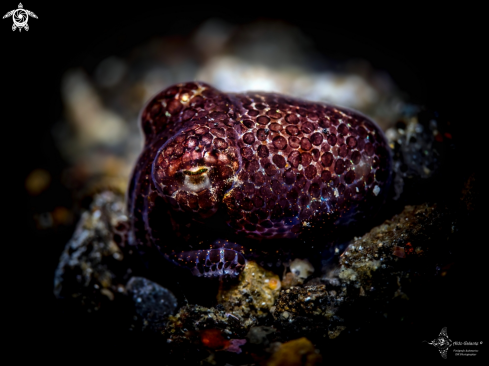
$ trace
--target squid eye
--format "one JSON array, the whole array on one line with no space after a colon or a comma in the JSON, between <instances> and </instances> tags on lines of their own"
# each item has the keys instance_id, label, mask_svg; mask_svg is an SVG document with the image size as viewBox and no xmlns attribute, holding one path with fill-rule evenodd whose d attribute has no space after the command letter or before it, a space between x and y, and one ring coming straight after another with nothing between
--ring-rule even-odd
<instances>
[{"instance_id":1,"label":"squid eye","mask_svg":"<svg viewBox=\"0 0 489 366\"><path fill-rule=\"evenodd\" d=\"M208 175L209 169L207 168L198 167L194 170L182 170L184 177L182 185L182 189L191 192L198 192L210 187L211 181L210 183L209 173Z\"/></svg>"},{"instance_id":2,"label":"squid eye","mask_svg":"<svg viewBox=\"0 0 489 366\"><path fill-rule=\"evenodd\" d=\"M191 176L195 176L202 175L202 173L204 173L208 171L208 169L206 168L202 168L195 171L185 170L182 172L186 175Z\"/></svg>"},{"instance_id":3,"label":"squid eye","mask_svg":"<svg viewBox=\"0 0 489 366\"><path fill-rule=\"evenodd\" d=\"M239 160L236 147L219 138L213 139L212 135L207 136L195 134L193 130L188 130L180 133L161 147L155 157L152 168L152 179L160 195L167 198L172 204L173 209L178 210L197 213L203 217L208 217L216 212L226 191L230 189L234 181L234 177L239 167Z\"/></svg>"}]
</instances>

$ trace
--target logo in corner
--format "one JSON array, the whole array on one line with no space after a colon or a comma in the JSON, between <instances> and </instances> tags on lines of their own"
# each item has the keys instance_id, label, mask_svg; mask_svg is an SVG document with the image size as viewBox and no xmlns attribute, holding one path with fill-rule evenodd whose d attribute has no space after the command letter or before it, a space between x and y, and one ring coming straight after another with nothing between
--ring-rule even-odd
<instances>
[{"instance_id":1,"label":"logo in corner","mask_svg":"<svg viewBox=\"0 0 489 366\"><path fill-rule=\"evenodd\" d=\"M453 345L453 342L448 338L447 331L447 327L444 327L441 331L438 337L436 338L432 341L427 343L436 347L437 347L442 357L445 359L447 358L447 352L449 348Z\"/></svg>"},{"instance_id":2,"label":"logo in corner","mask_svg":"<svg viewBox=\"0 0 489 366\"><path fill-rule=\"evenodd\" d=\"M19 3L18 8L11 11L4 15L3 18L4 19L8 17L12 16L13 20L13 24L12 29L14 31L18 28L20 33L23 27L27 32L29 29L29 27L27 23L28 21L29 16L33 17L37 19L38 17L32 12L23 8L23 4Z\"/></svg>"}]
</instances>

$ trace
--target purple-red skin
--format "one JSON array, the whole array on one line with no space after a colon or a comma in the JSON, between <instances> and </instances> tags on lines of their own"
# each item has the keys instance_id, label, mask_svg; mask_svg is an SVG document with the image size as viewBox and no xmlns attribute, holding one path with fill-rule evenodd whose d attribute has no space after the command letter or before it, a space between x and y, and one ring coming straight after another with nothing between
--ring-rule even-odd
<instances>
[{"instance_id":1,"label":"purple-red skin","mask_svg":"<svg viewBox=\"0 0 489 366\"><path fill-rule=\"evenodd\" d=\"M128 192L128 208L131 224L129 241L141 249L155 247L168 258L181 261L190 266L201 263L197 276L222 270L224 266L241 267L247 250L266 251L268 239L300 237L302 230L329 230L366 218L383 203L391 178L391 154L383 132L373 121L355 111L322 103L310 102L274 93L255 92L241 93L222 93L206 83L193 82L174 85L157 94L142 111L141 123L145 138L144 148L135 167ZM193 236L192 228L199 224L201 229L218 213L224 216L228 225L238 234L259 240L256 248L248 248L224 242L197 248L186 244ZM177 243L164 241L165 234L158 231L158 221L151 218L156 209L160 212L167 212L175 230L183 238Z\"/></svg>"}]
</instances>

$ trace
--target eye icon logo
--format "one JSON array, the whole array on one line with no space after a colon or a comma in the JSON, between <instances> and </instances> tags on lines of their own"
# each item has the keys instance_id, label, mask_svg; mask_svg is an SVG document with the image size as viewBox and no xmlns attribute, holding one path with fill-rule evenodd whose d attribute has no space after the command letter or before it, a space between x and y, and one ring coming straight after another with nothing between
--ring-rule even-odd
<instances>
[{"instance_id":1,"label":"eye icon logo","mask_svg":"<svg viewBox=\"0 0 489 366\"><path fill-rule=\"evenodd\" d=\"M23 4L19 3L18 8L11 11L4 15L3 18L4 19L8 17L12 16L13 20L13 24L12 29L14 31L18 28L20 33L23 27L27 32L29 29L29 27L27 23L28 21L29 16L33 17L37 19L38 17L32 12L23 8Z\"/></svg>"},{"instance_id":2,"label":"eye icon logo","mask_svg":"<svg viewBox=\"0 0 489 366\"><path fill-rule=\"evenodd\" d=\"M438 337L436 338L432 341L427 343L436 347L437 347L442 357L445 359L447 358L447 352L449 348L453 345L453 343L448 337L447 333L447 329L445 326L441 331Z\"/></svg>"}]
</instances>

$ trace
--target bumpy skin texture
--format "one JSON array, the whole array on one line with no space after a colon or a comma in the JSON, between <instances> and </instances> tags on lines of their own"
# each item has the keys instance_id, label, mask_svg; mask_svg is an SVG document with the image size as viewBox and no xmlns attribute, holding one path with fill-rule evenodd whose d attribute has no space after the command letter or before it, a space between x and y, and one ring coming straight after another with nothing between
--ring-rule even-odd
<instances>
[{"instance_id":1,"label":"bumpy skin texture","mask_svg":"<svg viewBox=\"0 0 489 366\"><path fill-rule=\"evenodd\" d=\"M142 111L141 122L145 137L144 148L135 167L128 193L128 206L131 222L130 242L140 248L155 247L170 258L195 264L196 259L222 267L229 262L244 263L245 248L224 241L205 248L187 245L195 234L218 216L238 234L260 240L257 250L266 249L266 242L260 239L297 238L303 230L320 229L327 231L362 219L382 203L391 180L391 160L390 151L383 133L375 123L357 112L329 105L304 101L274 93L254 92L239 94L223 93L203 82L177 84L156 95ZM165 242L165 233L158 229L166 214L171 218L174 232L182 234L178 244ZM201 225L199 230L193 230L194 225Z\"/></svg>"}]
</instances>

